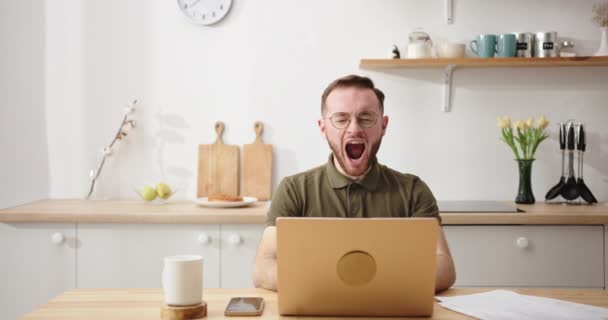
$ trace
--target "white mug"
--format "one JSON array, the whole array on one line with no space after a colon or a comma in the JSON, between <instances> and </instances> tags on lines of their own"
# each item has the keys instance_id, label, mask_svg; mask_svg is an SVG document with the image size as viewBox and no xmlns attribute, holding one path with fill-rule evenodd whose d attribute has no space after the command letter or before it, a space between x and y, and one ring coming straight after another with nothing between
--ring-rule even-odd
<instances>
[{"instance_id":1,"label":"white mug","mask_svg":"<svg viewBox=\"0 0 608 320\"><path fill-rule=\"evenodd\" d=\"M164 267L162 273L162 285L164 294L165 304L175 306L183 306L196 305L202 302L203 264L203 257L196 255L177 255L175 256L169 256L164 258Z\"/></svg>"},{"instance_id":2,"label":"white mug","mask_svg":"<svg viewBox=\"0 0 608 320\"><path fill-rule=\"evenodd\" d=\"M464 44L456 43L443 43L438 46L437 49L439 57L444 58L463 58L465 55L465 46Z\"/></svg>"}]
</instances>

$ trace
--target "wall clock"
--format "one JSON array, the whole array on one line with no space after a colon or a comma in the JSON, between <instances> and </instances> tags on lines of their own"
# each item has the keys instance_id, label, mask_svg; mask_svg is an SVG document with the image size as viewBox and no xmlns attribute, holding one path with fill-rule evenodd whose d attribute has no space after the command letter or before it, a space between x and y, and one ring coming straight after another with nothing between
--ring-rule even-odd
<instances>
[{"instance_id":1,"label":"wall clock","mask_svg":"<svg viewBox=\"0 0 608 320\"><path fill-rule=\"evenodd\" d=\"M222 20L227 14L230 9L233 0L177 0L178 5L182 12L192 21L199 24L206 25L214 24Z\"/></svg>"}]
</instances>

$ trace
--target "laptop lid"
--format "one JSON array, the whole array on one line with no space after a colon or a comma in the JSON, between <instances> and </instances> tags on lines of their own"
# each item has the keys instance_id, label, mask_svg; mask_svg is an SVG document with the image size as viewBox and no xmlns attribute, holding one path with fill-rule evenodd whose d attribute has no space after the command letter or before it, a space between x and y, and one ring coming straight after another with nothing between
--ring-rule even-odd
<instances>
[{"instance_id":1,"label":"laptop lid","mask_svg":"<svg viewBox=\"0 0 608 320\"><path fill-rule=\"evenodd\" d=\"M362 316L432 316L434 301L436 259L436 249L439 227L436 218L293 218L282 217L277 219L277 281L279 314L284 315Z\"/></svg>"}]
</instances>

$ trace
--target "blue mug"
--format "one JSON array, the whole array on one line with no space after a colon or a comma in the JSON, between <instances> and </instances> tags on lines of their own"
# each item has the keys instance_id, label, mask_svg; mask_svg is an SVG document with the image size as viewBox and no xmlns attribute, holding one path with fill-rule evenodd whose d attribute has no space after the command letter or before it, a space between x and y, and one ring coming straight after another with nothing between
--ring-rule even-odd
<instances>
[{"instance_id":1,"label":"blue mug","mask_svg":"<svg viewBox=\"0 0 608 320\"><path fill-rule=\"evenodd\" d=\"M502 57L515 57L517 50L517 42L515 34L500 34L497 38L497 47L496 52L497 56Z\"/></svg>"},{"instance_id":2,"label":"blue mug","mask_svg":"<svg viewBox=\"0 0 608 320\"><path fill-rule=\"evenodd\" d=\"M490 34L479 34L476 39L470 42L470 48L477 56L485 58L489 58L493 57L496 51L496 47L497 39L496 35Z\"/></svg>"}]
</instances>

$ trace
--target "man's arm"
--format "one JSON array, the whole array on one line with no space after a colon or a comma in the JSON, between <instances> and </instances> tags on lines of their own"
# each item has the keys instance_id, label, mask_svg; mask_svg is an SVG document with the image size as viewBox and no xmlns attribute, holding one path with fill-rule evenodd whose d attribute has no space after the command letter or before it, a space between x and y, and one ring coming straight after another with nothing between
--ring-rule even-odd
<instances>
[{"instance_id":1,"label":"man's arm","mask_svg":"<svg viewBox=\"0 0 608 320\"><path fill-rule=\"evenodd\" d=\"M455 270L451 254L449 250L447 242L444 235L443 231L440 227L436 253L437 257L436 282L435 291L438 292L445 290L449 288L454 284L456 277Z\"/></svg>"},{"instance_id":2,"label":"man's arm","mask_svg":"<svg viewBox=\"0 0 608 320\"><path fill-rule=\"evenodd\" d=\"M259 245L254 264L253 279L254 286L257 288L263 288L275 291L277 290L277 263L276 252L277 248L276 233L276 227L270 226L265 228Z\"/></svg>"}]
</instances>

